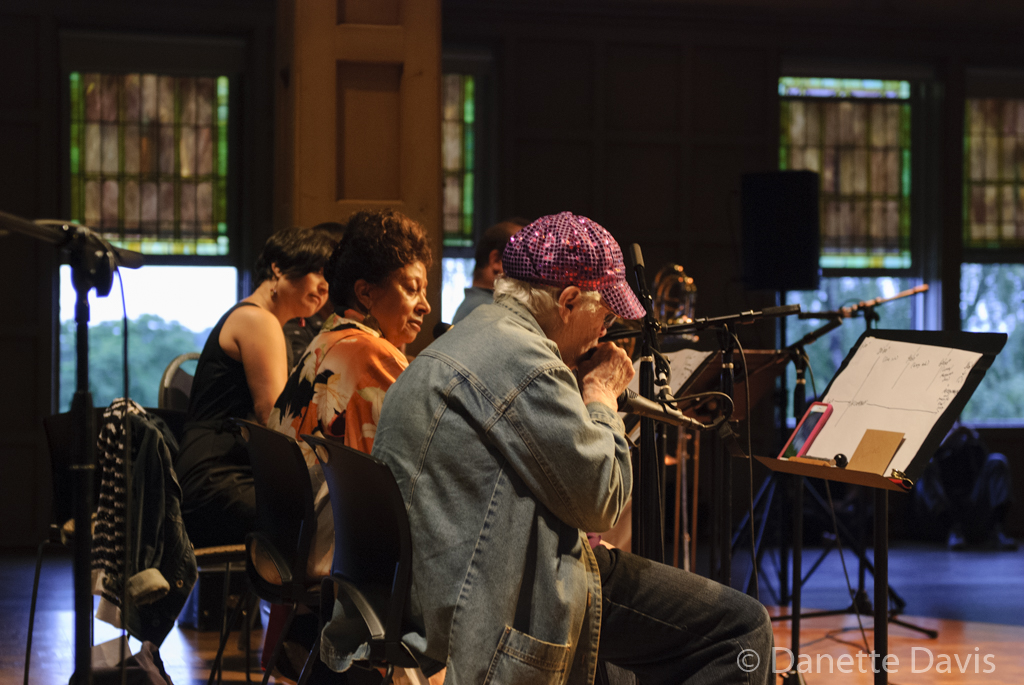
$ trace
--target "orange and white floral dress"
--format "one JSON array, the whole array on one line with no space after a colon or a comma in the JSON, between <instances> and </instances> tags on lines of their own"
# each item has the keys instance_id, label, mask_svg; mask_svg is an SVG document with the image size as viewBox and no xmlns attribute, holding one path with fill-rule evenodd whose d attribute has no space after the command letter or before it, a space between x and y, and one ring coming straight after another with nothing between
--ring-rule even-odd
<instances>
[{"instance_id":1,"label":"orange and white floral dress","mask_svg":"<svg viewBox=\"0 0 1024 685\"><path fill-rule=\"evenodd\" d=\"M384 394L409 363L404 354L374 330L362 324L358 313L348 309L344 316L334 315L328 318L319 334L313 339L291 374L269 418L268 426L297 440L305 455L313 489L318 523L311 553L310 571L323 575L329 574L334 545L334 528L327 487L313 450L300 438L302 434L341 438L347 446L368 453L372 448Z\"/></svg>"}]
</instances>

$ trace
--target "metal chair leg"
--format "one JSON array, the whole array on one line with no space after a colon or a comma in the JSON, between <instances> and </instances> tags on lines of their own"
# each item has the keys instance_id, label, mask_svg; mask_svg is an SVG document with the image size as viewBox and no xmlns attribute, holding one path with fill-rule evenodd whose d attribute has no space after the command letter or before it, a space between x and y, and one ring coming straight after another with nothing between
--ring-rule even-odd
<instances>
[{"instance_id":1,"label":"metal chair leg","mask_svg":"<svg viewBox=\"0 0 1024 685\"><path fill-rule=\"evenodd\" d=\"M223 633L220 642L207 685L213 685L215 678L219 677L222 669L222 664L223 654L230 633ZM238 618L246 603L243 601L238 604L233 611L228 625L234 625ZM250 589L249 593L253 592ZM246 599L249 599L247 594Z\"/></svg>"},{"instance_id":2,"label":"metal chair leg","mask_svg":"<svg viewBox=\"0 0 1024 685\"><path fill-rule=\"evenodd\" d=\"M297 610L297 603L292 603L288 614L282 626L281 631L276 643L262 680L262 685L267 685L270 676L276 665L292 622Z\"/></svg>"},{"instance_id":3,"label":"metal chair leg","mask_svg":"<svg viewBox=\"0 0 1024 685\"><path fill-rule=\"evenodd\" d=\"M222 622L220 638L223 643L225 643L230 633L230 628L234 623L234 617L229 624L227 613L227 608L230 591L230 578L231 572L230 565L230 561L225 563L224 571L225 569L222 591ZM221 685L222 679L223 664L222 659L217 665L217 684ZM233 612L233 615L238 612Z\"/></svg>"},{"instance_id":4,"label":"metal chair leg","mask_svg":"<svg viewBox=\"0 0 1024 685\"><path fill-rule=\"evenodd\" d=\"M314 669L319 658L321 638L320 634L318 633L310 652L304 664L296 685L306 685L306 684Z\"/></svg>"},{"instance_id":5,"label":"metal chair leg","mask_svg":"<svg viewBox=\"0 0 1024 685\"><path fill-rule=\"evenodd\" d=\"M44 540L38 547L33 588L31 598L30 613L29 620L23 684L28 685L29 679L32 640L34 625L34 619L36 610L43 552L46 547L51 544L48 540Z\"/></svg>"}]
</instances>

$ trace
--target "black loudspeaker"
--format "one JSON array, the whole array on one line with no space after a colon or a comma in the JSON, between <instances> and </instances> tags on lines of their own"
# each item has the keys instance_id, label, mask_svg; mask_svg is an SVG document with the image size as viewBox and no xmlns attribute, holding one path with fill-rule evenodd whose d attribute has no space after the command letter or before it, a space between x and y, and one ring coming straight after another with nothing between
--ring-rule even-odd
<instances>
[{"instance_id":1,"label":"black loudspeaker","mask_svg":"<svg viewBox=\"0 0 1024 685\"><path fill-rule=\"evenodd\" d=\"M820 222L819 205L819 175L810 171L778 171L743 175L741 188L743 277L745 288L752 290L805 290L816 289L819 283Z\"/></svg>"}]
</instances>

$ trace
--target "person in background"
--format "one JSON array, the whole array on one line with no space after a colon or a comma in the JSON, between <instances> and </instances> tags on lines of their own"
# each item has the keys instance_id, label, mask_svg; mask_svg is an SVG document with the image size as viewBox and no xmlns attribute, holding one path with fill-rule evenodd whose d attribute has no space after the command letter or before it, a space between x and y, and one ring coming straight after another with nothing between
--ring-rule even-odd
<instances>
[{"instance_id":1,"label":"person in background","mask_svg":"<svg viewBox=\"0 0 1024 685\"><path fill-rule=\"evenodd\" d=\"M288 358L288 370L292 370L312 340L320 331L324 322L334 311L333 306L328 299L320 310L310 317L292 319L285 324L284 331L287 344ZM312 231L324 231L336 245L344 235L344 225L337 222L323 222L312 227Z\"/></svg>"},{"instance_id":2,"label":"person in background","mask_svg":"<svg viewBox=\"0 0 1024 685\"><path fill-rule=\"evenodd\" d=\"M288 376L286 345L282 327L289 319L311 316L323 306L328 290L322 271L334 245L326 233L304 229L287 229L273 234L266 243L254 267L255 291L226 312L211 331L198 362L190 396L183 438L174 466L183 492L182 515L191 542L200 547L242 543L256 524L255 492L247 451L232 418L244 418L265 424Z\"/></svg>"},{"instance_id":3,"label":"person in background","mask_svg":"<svg viewBox=\"0 0 1024 685\"><path fill-rule=\"evenodd\" d=\"M268 426L297 440L306 458L315 498L317 525L310 554L311 573L329 576L334 551L334 525L328 490L315 454L300 436L304 434L341 438L347 446L368 453L372 450L382 397L409 363L400 348L416 339L430 308L426 298L427 273L433 257L423 227L396 210L355 213L349 220L342 238L324 268L334 312L299 359L273 409ZM300 645L307 654L316 634L316 615L298 614L284 646L290 664L301 664L306 654L296 651ZM283 607L272 607L264 654L269 654L284 617Z\"/></svg>"},{"instance_id":4,"label":"person in background","mask_svg":"<svg viewBox=\"0 0 1024 685\"><path fill-rule=\"evenodd\" d=\"M958 551L973 548L1014 552L1018 547L1016 540L1005 534L1002 525L1010 508L1013 489L1009 461L1004 454L990 451L976 430L963 423L958 419L914 486L915 504L922 519L948 533L947 545L950 550Z\"/></svg>"},{"instance_id":5,"label":"person in background","mask_svg":"<svg viewBox=\"0 0 1024 685\"><path fill-rule=\"evenodd\" d=\"M527 221L517 218L513 218L495 224L484 232L476 249L472 286L465 289L465 298L456 311L451 323L455 325L480 304L490 304L493 300L495 279L502 274L502 255L510 237L522 228Z\"/></svg>"}]
</instances>

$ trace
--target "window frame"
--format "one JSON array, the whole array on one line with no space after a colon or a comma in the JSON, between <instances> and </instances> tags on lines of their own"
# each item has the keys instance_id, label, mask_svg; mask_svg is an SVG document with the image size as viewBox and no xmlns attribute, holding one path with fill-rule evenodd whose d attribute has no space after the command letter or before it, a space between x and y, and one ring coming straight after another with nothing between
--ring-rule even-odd
<instances>
[{"instance_id":1,"label":"window frame","mask_svg":"<svg viewBox=\"0 0 1024 685\"><path fill-rule=\"evenodd\" d=\"M956 222L959 254L955 261L957 278L955 287L957 311L955 330L963 330L963 323L961 306L963 297L962 284L964 264L997 265L1024 265L1024 247L980 247L968 246L966 238L967 229L966 220L969 209L965 190L969 181L967 174L967 159L962 159L958 171L959 184L962 204ZM963 100L951 105L960 108L959 150L963 151L967 134L967 112L968 102L973 99L1007 99L1024 100L1024 70L1002 70L967 67L963 73L964 83ZM982 429L1024 429L1024 417L1014 419L970 424ZM1017 331L1017 335L1024 335L1024 331Z\"/></svg>"},{"instance_id":2,"label":"window frame","mask_svg":"<svg viewBox=\"0 0 1024 685\"><path fill-rule=\"evenodd\" d=\"M494 82L495 61L493 53L489 50L471 47L446 45L443 49L442 62L442 77L449 74L473 75L474 79L475 98L474 107L475 133L474 150L473 221L473 245L460 247L442 247L443 258L474 258L476 244L484 230L498 220L496 216L495 167L497 143L495 113L497 109Z\"/></svg>"},{"instance_id":3,"label":"window frame","mask_svg":"<svg viewBox=\"0 0 1024 685\"><path fill-rule=\"evenodd\" d=\"M233 266L239 271L239 289L243 282L241 213L240 196L243 168L239 161L241 146L243 74L246 66L246 42L243 38L166 35L150 35L66 30L59 33L60 52L61 114L60 122L61 186L60 206L63 215L70 216L71 206L70 141L71 104L68 90L71 72L134 73L156 73L162 75L208 77L227 76L229 84L226 195L226 213L228 252L224 255L177 255L145 254L145 263L149 265L210 266Z\"/></svg>"}]
</instances>

